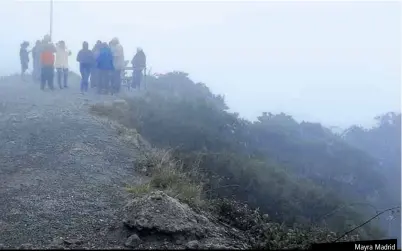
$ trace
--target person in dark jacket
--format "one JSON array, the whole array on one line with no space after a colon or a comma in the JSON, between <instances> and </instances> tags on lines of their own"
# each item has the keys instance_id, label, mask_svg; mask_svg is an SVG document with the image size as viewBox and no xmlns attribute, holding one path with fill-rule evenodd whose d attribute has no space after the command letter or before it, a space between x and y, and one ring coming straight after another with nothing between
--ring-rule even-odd
<instances>
[{"instance_id":1,"label":"person in dark jacket","mask_svg":"<svg viewBox=\"0 0 402 251\"><path fill-rule=\"evenodd\" d=\"M92 51L88 49L88 44L87 42L83 42L83 46L82 48L79 52L77 56L77 61L79 62L80 66L80 71L82 79L81 82L81 93L87 92L88 90L89 79L91 72L91 70L94 64L94 55Z\"/></svg>"},{"instance_id":2,"label":"person in dark jacket","mask_svg":"<svg viewBox=\"0 0 402 251\"><path fill-rule=\"evenodd\" d=\"M92 88L96 87L100 79L99 78L99 72L97 68L98 67L92 67L90 80L91 84L91 88ZM92 50L95 59L98 57L100 49L102 45L102 43L99 39L94 46Z\"/></svg>"},{"instance_id":3,"label":"person in dark jacket","mask_svg":"<svg viewBox=\"0 0 402 251\"><path fill-rule=\"evenodd\" d=\"M143 72L146 68L146 58L145 54L141 48L137 48L137 52L133 58L131 62L133 67L133 74L132 87L135 88L140 88L140 86L143 76Z\"/></svg>"},{"instance_id":4,"label":"person in dark jacket","mask_svg":"<svg viewBox=\"0 0 402 251\"><path fill-rule=\"evenodd\" d=\"M29 45L29 42L25 41L21 44L20 53L18 54L20 54L21 72L21 77L24 81L24 75L27 69L28 69L29 59L28 51L27 49Z\"/></svg>"},{"instance_id":5,"label":"person in dark jacket","mask_svg":"<svg viewBox=\"0 0 402 251\"><path fill-rule=\"evenodd\" d=\"M99 82L97 86L98 88L98 93L107 93L110 91L111 83L111 75L114 69L113 64L113 57L112 52L110 48L107 43L103 43L99 51L99 55L96 59L96 66L99 72Z\"/></svg>"}]
</instances>

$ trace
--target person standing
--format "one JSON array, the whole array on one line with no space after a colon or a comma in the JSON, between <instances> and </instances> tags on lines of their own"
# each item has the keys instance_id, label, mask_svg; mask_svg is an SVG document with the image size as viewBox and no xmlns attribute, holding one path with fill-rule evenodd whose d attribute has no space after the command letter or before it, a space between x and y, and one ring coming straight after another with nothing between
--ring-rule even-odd
<instances>
[{"instance_id":1,"label":"person standing","mask_svg":"<svg viewBox=\"0 0 402 251\"><path fill-rule=\"evenodd\" d=\"M91 69L93 68L94 62L94 53L90 50L88 48L88 43L83 41L83 45L77 56L77 61L78 61L80 65L81 81L81 93L87 92L88 90L89 78L91 74Z\"/></svg>"},{"instance_id":2,"label":"person standing","mask_svg":"<svg viewBox=\"0 0 402 251\"><path fill-rule=\"evenodd\" d=\"M54 45L51 41L50 35L46 35L43 40L41 47L40 53L41 73L41 90L44 90L46 83L50 89L53 90L54 88L53 84L54 76L54 66L56 49Z\"/></svg>"},{"instance_id":3,"label":"person standing","mask_svg":"<svg viewBox=\"0 0 402 251\"><path fill-rule=\"evenodd\" d=\"M91 84L91 88L95 88L100 80L99 75L99 69L98 71L97 67L92 67L90 80ZM94 46L92 50L95 60L99 55L101 46L102 46L102 43L99 39Z\"/></svg>"},{"instance_id":4,"label":"person standing","mask_svg":"<svg viewBox=\"0 0 402 251\"><path fill-rule=\"evenodd\" d=\"M32 75L34 82L39 82L40 80L40 71L41 73L40 66L40 43L42 43L38 40L37 40L34 47L33 46L31 53L32 51L33 66L33 70Z\"/></svg>"},{"instance_id":5,"label":"person standing","mask_svg":"<svg viewBox=\"0 0 402 251\"><path fill-rule=\"evenodd\" d=\"M143 71L145 70L146 66L146 58L145 54L142 49L143 48L137 48L137 52L133 58L131 62L133 67L133 76L132 87L135 88L140 88L140 86L143 76Z\"/></svg>"},{"instance_id":6,"label":"person standing","mask_svg":"<svg viewBox=\"0 0 402 251\"><path fill-rule=\"evenodd\" d=\"M111 87L112 94L114 93L118 93L120 90L122 77L122 73L125 67L124 52L124 50L118 39L119 38L113 38L110 43L110 47L112 52L113 58L113 62L114 70L112 76L112 89Z\"/></svg>"},{"instance_id":7,"label":"person standing","mask_svg":"<svg viewBox=\"0 0 402 251\"><path fill-rule=\"evenodd\" d=\"M20 54L21 72L21 78L24 82L25 80L24 76L27 69L28 69L29 59L28 51L27 49L29 45L29 42L25 41L21 44L20 53L18 54Z\"/></svg>"},{"instance_id":8,"label":"person standing","mask_svg":"<svg viewBox=\"0 0 402 251\"><path fill-rule=\"evenodd\" d=\"M98 91L99 94L103 93L107 94L110 90L111 80L111 75L114 69L113 62L113 56L111 50L108 45L107 43L103 43L100 49L98 57L96 59L96 66L99 72L99 81L97 85Z\"/></svg>"},{"instance_id":9,"label":"person standing","mask_svg":"<svg viewBox=\"0 0 402 251\"><path fill-rule=\"evenodd\" d=\"M56 54L55 65L57 73L57 79L58 85L60 89L67 88L68 86L68 77L69 71L68 58L71 54L71 51L68 50L66 46L64 41L60 41L57 43L56 50ZM63 80L63 86L62 83L62 78Z\"/></svg>"}]
</instances>

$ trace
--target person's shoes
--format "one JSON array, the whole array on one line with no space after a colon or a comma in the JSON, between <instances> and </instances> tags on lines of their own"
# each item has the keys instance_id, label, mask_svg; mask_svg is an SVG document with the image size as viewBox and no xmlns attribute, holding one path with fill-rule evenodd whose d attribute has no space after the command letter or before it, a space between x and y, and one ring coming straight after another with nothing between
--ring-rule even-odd
<instances>
[{"instance_id":1,"label":"person's shoes","mask_svg":"<svg viewBox=\"0 0 402 251\"><path fill-rule=\"evenodd\" d=\"M68 88L68 86L66 85L64 85L64 88Z\"/></svg>"}]
</instances>

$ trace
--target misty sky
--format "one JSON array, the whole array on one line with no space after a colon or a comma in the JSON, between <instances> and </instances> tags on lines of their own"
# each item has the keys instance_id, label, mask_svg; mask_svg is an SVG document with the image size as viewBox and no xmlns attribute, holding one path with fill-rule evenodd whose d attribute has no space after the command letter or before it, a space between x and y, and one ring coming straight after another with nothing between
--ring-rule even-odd
<instances>
[{"instance_id":1,"label":"misty sky","mask_svg":"<svg viewBox=\"0 0 402 251\"><path fill-rule=\"evenodd\" d=\"M131 59L137 46L141 46L148 57L148 63L154 72L162 73L173 70L186 71L196 81L204 82L216 93L225 94L229 106L246 118L253 119L264 111L289 113L296 118L332 125L345 126L355 123L368 124L375 115L392 110L400 110L401 9L398 2L226 2L164 2L62 1L54 0L54 40L64 40L73 53L70 62L72 70L79 69L74 59L84 40L89 41L91 48L97 39L109 41L112 37L118 37L124 47L127 60ZM0 66L0 75L19 71L18 51L21 41L28 40L32 44L49 31L49 1L22 1L0 0L1 30L0 48L3 62Z\"/></svg>"}]
</instances>

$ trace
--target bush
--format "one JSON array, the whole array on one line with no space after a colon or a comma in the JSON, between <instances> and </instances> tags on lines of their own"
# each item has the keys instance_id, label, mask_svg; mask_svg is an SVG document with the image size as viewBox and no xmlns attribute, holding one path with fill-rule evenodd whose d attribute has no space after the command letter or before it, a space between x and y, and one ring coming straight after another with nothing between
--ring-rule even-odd
<instances>
[{"instance_id":1,"label":"bush","mask_svg":"<svg viewBox=\"0 0 402 251\"><path fill-rule=\"evenodd\" d=\"M219 199L214 202L217 211L216 212L220 220L226 223L246 232L249 240L253 248L260 249L278 249L306 249L310 248L312 243L317 243L330 242L336 240L336 234L328 229L314 225L308 227L296 225L290 228L283 224L275 223L270 218L268 214L263 214L257 209L252 210L247 205L232 200L224 199ZM342 238L342 241L355 241L359 239L359 235L350 235Z\"/></svg>"}]
</instances>

